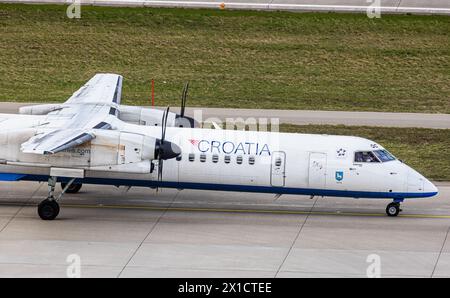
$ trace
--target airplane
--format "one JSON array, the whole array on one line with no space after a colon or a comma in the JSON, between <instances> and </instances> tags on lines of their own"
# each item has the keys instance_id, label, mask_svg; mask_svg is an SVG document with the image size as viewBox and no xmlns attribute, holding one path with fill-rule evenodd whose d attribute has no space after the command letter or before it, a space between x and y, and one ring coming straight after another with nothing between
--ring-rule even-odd
<instances>
[{"instance_id":1,"label":"airplane","mask_svg":"<svg viewBox=\"0 0 450 298\"><path fill-rule=\"evenodd\" d=\"M48 182L48 196L38 206L38 214L42 220L54 220L60 212L59 200L68 192L77 193L83 184L95 184L134 187L168 188L268 193L278 196L286 194L293 195L326 196L393 200L386 206L386 215L394 217L402 211L400 205L405 199L433 197L439 192L435 185L419 173L395 157L378 143L361 137L236 130L188 127L199 123L183 114L171 113L168 108L162 112L148 108L121 106L122 76L115 74L97 74L62 104L35 106L22 109L20 114L0 114L0 181L29 181ZM182 95L182 111L186 101L187 85ZM63 190L56 195L55 188L59 181ZM178 119L185 119L183 126Z\"/></svg>"}]
</instances>

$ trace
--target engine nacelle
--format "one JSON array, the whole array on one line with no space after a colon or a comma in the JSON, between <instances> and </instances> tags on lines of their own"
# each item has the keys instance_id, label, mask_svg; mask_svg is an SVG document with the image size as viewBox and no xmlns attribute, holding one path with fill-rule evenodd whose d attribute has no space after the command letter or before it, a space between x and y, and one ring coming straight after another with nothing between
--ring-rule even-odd
<instances>
[{"instance_id":1,"label":"engine nacelle","mask_svg":"<svg viewBox=\"0 0 450 298\"><path fill-rule=\"evenodd\" d=\"M91 167L90 170L95 171L117 172L124 173L143 174L147 174L151 172L152 172L153 167L154 167L151 161L147 160L137 163L126 164L118 165L103 166Z\"/></svg>"},{"instance_id":2,"label":"engine nacelle","mask_svg":"<svg viewBox=\"0 0 450 298\"><path fill-rule=\"evenodd\" d=\"M119 108L120 113L119 114L119 119L125 122L141 125L150 126L160 126L164 112L164 111L156 109L144 108L146 107L132 106L120 105ZM167 122L167 126L171 127L175 126L176 113L169 112Z\"/></svg>"},{"instance_id":3,"label":"engine nacelle","mask_svg":"<svg viewBox=\"0 0 450 298\"><path fill-rule=\"evenodd\" d=\"M95 137L91 142L50 155L44 155L20 152L21 144L25 142L37 133L37 129L17 129L15 130L7 130L0 132L0 160L19 165L46 167L80 168L97 170L126 172L135 173L149 173L151 169L150 161L156 159L156 149L158 145L158 141L156 138L139 134L107 130L98 130L94 131Z\"/></svg>"},{"instance_id":4,"label":"engine nacelle","mask_svg":"<svg viewBox=\"0 0 450 298\"><path fill-rule=\"evenodd\" d=\"M146 160L152 160L156 158L156 152L157 140L156 138L139 134L116 131L102 130L95 130L95 137L90 144L90 167L107 166L119 165L135 163L139 163Z\"/></svg>"},{"instance_id":5,"label":"engine nacelle","mask_svg":"<svg viewBox=\"0 0 450 298\"><path fill-rule=\"evenodd\" d=\"M43 104L45 105L40 105L26 106L19 108L19 114L34 115L45 115L49 113L57 110L62 109L62 108L61 104Z\"/></svg>"},{"instance_id":6,"label":"engine nacelle","mask_svg":"<svg viewBox=\"0 0 450 298\"><path fill-rule=\"evenodd\" d=\"M37 133L37 129L33 128L23 128L21 129L5 129L0 132L0 159L7 161L19 161L23 155L20 150L21 144L27 141Z\"/></svg>"}]
</instances>

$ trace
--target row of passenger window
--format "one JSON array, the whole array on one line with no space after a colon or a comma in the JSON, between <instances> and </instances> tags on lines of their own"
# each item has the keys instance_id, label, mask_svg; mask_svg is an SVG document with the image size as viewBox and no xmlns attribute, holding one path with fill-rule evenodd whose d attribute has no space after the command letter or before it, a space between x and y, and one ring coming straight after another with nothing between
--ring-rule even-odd
<instances>
[{"instance_id":1,"label":"row of passenger window","mask_svg":"<svg viewBox=\"0 0 450 298\"><path fill-rule=\"evenodd\" d=\"M235 159L236 163L241 165L244 161L244 157L241 155L237 155ZM219 162L219 155L215 154L209 156L211 156L211 160L214 164ZM249 156L247 160L249 165L254 165L255 163L256 158L253 156ZM188 156L188 160L193 163L196 159L196 155L195 153L191 153ZM224 163L228 164L231 163L231 156L229 155L225 155L223 159ZM200 162L206 162L208 157L206 154L200 154L199 158ZM176 160L181 160L181 155L178 159Z\"/></svg>"}]
</instances>

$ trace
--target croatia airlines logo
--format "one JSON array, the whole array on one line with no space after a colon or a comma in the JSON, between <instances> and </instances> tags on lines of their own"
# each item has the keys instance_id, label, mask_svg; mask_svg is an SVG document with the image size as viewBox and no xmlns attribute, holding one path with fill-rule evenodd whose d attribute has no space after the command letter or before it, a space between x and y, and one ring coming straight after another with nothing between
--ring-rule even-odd
<instances>
[{"instance_id":1,"label":"croatia airlines logo","mask_svg":"<svg viewBox=\"0 0 450 298\"><path fill-rule=\"evenodd\" d=\"M189 141L192 145L197 146L199 142L199 140L191 139L189 139Z\"/></svg>"},{"instance_id":2,"label":"croatia airlines logo","mask_svg":"<svg viewBox=\"0 0 450 298\"><path fill-rule=\"evenodd\" d=\"M222 154L220 153L231 154L258 155L271 155L271 152L268 143L250 142L235 142L227 141L223 142L214 140L203 140L189 139L188 141L202 153L215 153Z\"/></svg>"}]
</instances>

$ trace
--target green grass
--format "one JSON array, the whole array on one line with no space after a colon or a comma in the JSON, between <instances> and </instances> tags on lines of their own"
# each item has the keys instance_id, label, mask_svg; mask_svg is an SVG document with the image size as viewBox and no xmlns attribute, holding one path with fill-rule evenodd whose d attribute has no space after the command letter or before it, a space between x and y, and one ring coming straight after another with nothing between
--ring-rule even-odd
<instances>
[{"instance_id":1,"label":"green grass","mask_svg":"<svg viewBox=\"0 0 450 298\"><path fill-rule=\"evenodd\" d=\"M156 103L162 105L178 105L183 82L191 80L190 105L223 107L341 110L433 112L450 113L450 18L446 16L383 15L381 19L369 19L363 14L303 13L172 9L83 7L81 19L68 19L65 15L66 6L0 4L0 101L62 102L97 72L113 72L123 74L125 78L123 92L124 104L147 104L150 96L150 79L156 79Z\"/></svg>"},{"instance_id":2,"label":"green grass","mask_svg":"<svg viewBox=\"0 0 450 298\"><path fill-rule=\"evenodd\" d=\"M302 126L287 124L282 124L279 130L285 132L308 133L358 136L370 139L382 145L398 158L421 173L428 178L435 180L441 180L450 181L450 129L433 129L411 128L388 128L378 127L352 126L314 125L308 125Z\"/></svg>"}]
</instances>

